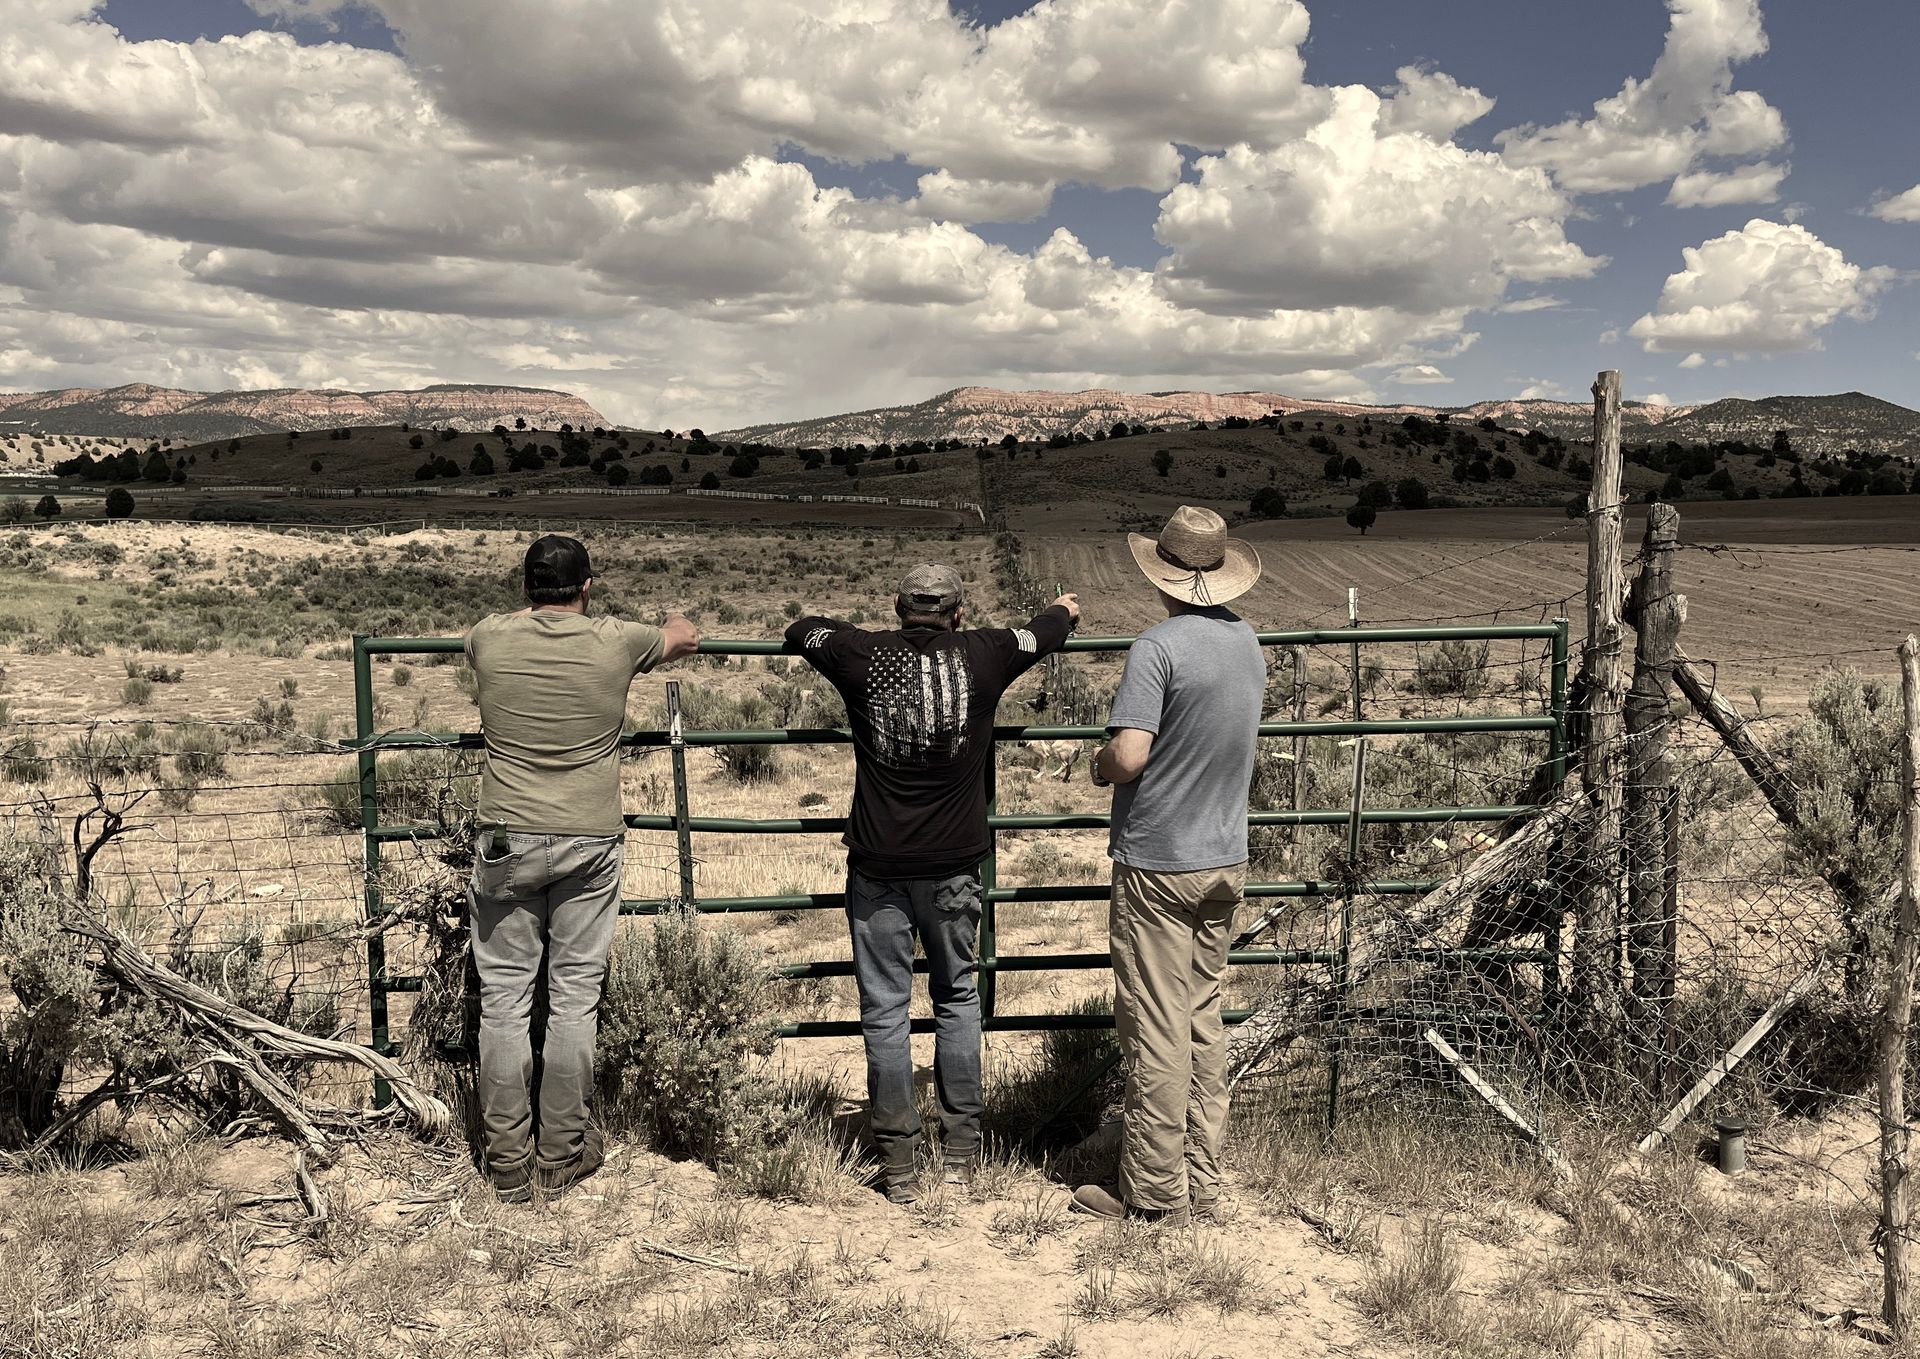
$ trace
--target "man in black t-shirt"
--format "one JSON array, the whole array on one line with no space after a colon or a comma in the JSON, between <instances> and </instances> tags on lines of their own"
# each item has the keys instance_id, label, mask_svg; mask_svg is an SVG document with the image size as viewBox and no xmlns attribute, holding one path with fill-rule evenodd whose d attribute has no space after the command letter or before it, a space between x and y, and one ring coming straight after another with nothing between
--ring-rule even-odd
<instances>
[{"instance_id":1,"label":"man in black t-shirt","mask_svg":"<svg viewBox=\"0 0 1920 1359\"><path fill-rule=\"evenodd\" d=\"M960 575L948 566L917 566L906 575L895 602L901 628L877 633L823 617L802 618L787 629L787 639L840 692L847 708L856 756L856 780L848 831L847 905L867 1062L870 1128L885 1165L887 1197L903 1204L916 1198L921 1126L914 1102L908 1011L916 934L924 948L936 1026L934 1077L942 1117L944 1162L951 1181L968 1183L979 1152L981 1103L979 1006L974 974L980 914L978 865L992 844L987 823L987 783L996 707L1006 688L1037 661L1060 648L1080 617L1076 596L1066 594L1022 628L962 630L964 595Z\"/></svg>"}]
</instances>

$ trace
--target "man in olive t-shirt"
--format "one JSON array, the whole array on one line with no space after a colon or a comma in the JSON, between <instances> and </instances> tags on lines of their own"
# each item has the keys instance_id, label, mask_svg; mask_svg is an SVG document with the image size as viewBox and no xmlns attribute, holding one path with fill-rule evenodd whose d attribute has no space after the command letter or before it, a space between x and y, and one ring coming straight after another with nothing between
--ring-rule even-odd
<instances>
[{"instance_id":1,"label":"man in olive t-shirt","mask_svg":"<svg viewBox=\"0 0 1920 1359\"><path fill-rule=\"evenodd\" d=\"M481 619L466 636L466 657L475 674L486 755L478 808L479 832L470 890L472 946L481 990L479 1089L487 1174L501 1198L529 1199L535 1174L545 1188L560 1190L598 1169L603 1150L587 1124L598 1007L620 901L624 834L618 755L629 687L635 675L693 652L699 637L689 620L674 614L660 628L586 613L593 580L586 550L576 539L549 534L530 546L524 567L528 609ZM536 1117L531 1034L535 989L543 964L549 989Z\"/></svg>"}]
</instances>

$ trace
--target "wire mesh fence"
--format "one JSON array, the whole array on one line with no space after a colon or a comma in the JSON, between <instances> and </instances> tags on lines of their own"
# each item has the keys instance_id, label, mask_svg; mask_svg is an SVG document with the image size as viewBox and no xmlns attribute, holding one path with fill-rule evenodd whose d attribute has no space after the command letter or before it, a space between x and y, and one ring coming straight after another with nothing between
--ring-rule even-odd
<instances>
[{"instance_id":1,"label":"wire mesh fence","mask_svg":"<svg viewBox=\"0 0 1920 1359\"><path fill-rule=\"evenodd\" d=\"M1443 1102L1457 1116L1498 1116L1467 1074L1499 1094L1512 1113L1542 1133L1570 1120L1649 1131L1705 1078L1719 1076L1691 1113L1737 1110L1759 1120L1866 1098L1885 878L1868 884L1836 869L1845 818L1813 813L1814 829L1782 822L1780 803L1806 809L1839 796L1829 783L1797 784L1790 757L1778 763L1786 787L1764 790L1721 731L1674 695L1664 728L1672 800L1596 866L1578 794L1582 760L1578 694L1564 724L1501 725L1554 715L1556 639L1404 628L1399 639L1355 642L1334 631L1271 649L1266 719L1251 796L1254 895L1237 925L1229 1006L1257 1023L1277 1003L1293 1017L1243 1081L1292 1091L1317 1110L1335 1063L1346 1106ZM381 940L377 978L392 985L385 1041L404 1044L440 941L456 932L479 754L470 739L381 754L375 821L386 827L425 827L382 843L369 925L359 748L260 721L12 723L0 738L0 811L16 831L59 844L119 920L182 967L313 1029L375 1042L376 1012L389 1000L369 984L365 946ZM844 946L834 817L845 808L852 763L841 745L752 770L729 764L723 747L690 751L696 802L717 799L727 827L690 834L694 899L785 899L736 923L766 944L796 1025L845 1025L854 1017L853 986L834 973ZM1097 1016L1104 972L1104 799L1057 754L1004 744L1000 760L997 971L1004 1013ZM644 744L628 749L626 895L637 903L682 899L683 866L667 752ZM1082 651L1008 696L1002 722L1025 731L1036 719L1096 723L1118 674L1117 652ZM840 713L780 664L744 681L760 697L751 726L835 726ZM747 824L790 808L822 829L773 839ZM737 722L739 687L694 725ZM1870 769L1852 795L1865 804L1897 776ZM1734 670L1698 667L1724 699ZM1619 738L1616 766L1628 769L1638 736ZM1740 1061L1726 1058L1764 1020Z\"/></svg>"}]
</instances>

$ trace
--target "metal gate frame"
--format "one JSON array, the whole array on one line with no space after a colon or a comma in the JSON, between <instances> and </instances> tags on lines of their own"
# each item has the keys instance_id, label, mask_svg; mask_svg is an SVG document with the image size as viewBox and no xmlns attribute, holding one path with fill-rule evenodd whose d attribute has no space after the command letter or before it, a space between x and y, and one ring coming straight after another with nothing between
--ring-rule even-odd
<instances>
[{"instance_id":1,"label":"metal gate frame","mask_svg":"<svg viewBox=\"0 0 1920 1359\"><path fill-rule=\"evenodd\" d=\"M1261 737L1545 732L1549 735L1550 799L1568 774L1568 622L1456 627L1358 627L1258 632L1263 647L1350 645L1353 649L1354 719L1326 721L1275 721L1260 725ZM1551 643L1549 711L1536 715L1368 720L1361 717L1359 650L1366 645L1540 639ZM845 816L756 819L693 816L689 803L685 750L691 747L849 743L845 729L683 730L675 715L670 729L629 733L622 744L670 749L675 812L624 816L628 828L677 834L680 897L622 900L622 915L651 915L683 904L705 914L843 908L844 892L700 899L695 892L692 835L699 833L766 835L839 833L848 824ZM1001 904L1108 900L1109 885L1003 887L997 881L997 831L1095 829L1109 826L1109 814L1000 815L995 794L996 760L989 765L989 823L995 843L982 863L979 986L983 1030L1004 1032L1112 1027L1111 1015L1051 1013L999 1014L995 982L1001 972L1106 968L1112 963L1107 953L999 955L996 912ZM369 923L383 915L379 868L383 845L439 838L434 827L378 824L377 759L382 750L479 748L484 744L476 732L449 739L374 731L372 657L462 653L460 638L390 638L356 635L353 640L358 762L364 854L364 916ZM1232 965L1323 965L1346 977L1355 896L1419 896L1440 885L1441 879L1367 882L1357 886L1307 879L1247 884L1247 898L1341 897L1338 946L1324 949L1236 949L1228 957ZM1249 810L1249 827L1347 825L1352 843L1366 824L1500 822L1537 813L1542 804L1366 809L1358 799L1349 809ZM387 997L422 989L421 977L388 973L383 935L370 930L366 947L372 1048L393 1054ZM996 726L995 744L1020 740L1099 740L1107 734L1101 726ZM1550 934L1540 949L1473 950L1474 958L1540 963L1551 974L1558 971L1559 941ZM705 640L700 655L791 655L784 641ZM857 1020L787 1022L777 1032L787 1038L857 1035ZM850 959L783 965L784 979L851 976ZM1125 651L1133 637L1069 638L1067 652ZM1458 951L1439 947L1421 956L1448 957ZM927 1032L932 1021L915 1018L912 1031ZM1245 1018L1249 1011L1227 1010L1228 1023ZM1337 1100L1337 1065L1328 1098Z\"/></svg>"}]
</instances>

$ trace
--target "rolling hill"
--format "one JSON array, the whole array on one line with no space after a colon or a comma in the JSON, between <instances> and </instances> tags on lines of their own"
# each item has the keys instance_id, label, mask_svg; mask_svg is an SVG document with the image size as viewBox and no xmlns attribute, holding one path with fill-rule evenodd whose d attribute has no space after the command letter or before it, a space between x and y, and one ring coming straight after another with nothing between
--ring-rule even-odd
<instances>
[{"instance_id":1,"label":"rolling hill","mask_svg":"<svg viewBox=\"0 0 1920 1359\"><path fill-rule=\"evenodd\" d=\"M1441 412L1470 423L1489 418L1504 429L1537 429L1570 441L1591 438L1591 408L1584 403L1535 400L1485 401L1466 406L1372 405L1307 400L1265 392L1183 392L1136 394L1103 389L1074 392L1024 391L964 386L913 404L730 430L712 437L799 447L946 439L996 442L1009 433L1023 439L1044 439L1055 434L1091 434L1119 423L1178 428L1235 417L1253 419L1275 412L1395 422L1410 414L1430 418ZM1780 427L1788 429L1796 447L1811 453L1837 453L1850 448L1872 453L1920 453L1920 412L1858 393L1809 397L1729 398L1700 406L1660 406L1628 401L1623 408L1623 438L1629 442L1691 442L1732 439L1765 444Z\"/></svg>"},{"instance_id":2,"label":"rolling hill","mask_svg":"<svg viewBox=\"0 0 1920 1359\"><path fill-rule=\"evenodd\" d=\"M417 426L443 424L482 430L523 419L534 428L606 426L609 422L581 398L562 392L535 388L446 384L411 390L357 392L329 389L274 389L207 393L137 383L106 389L73 389L0 395L0 432L42 430L57 433L145 440L212 441L275 432L405 424Z\"/></svg>"}]
</instances>

